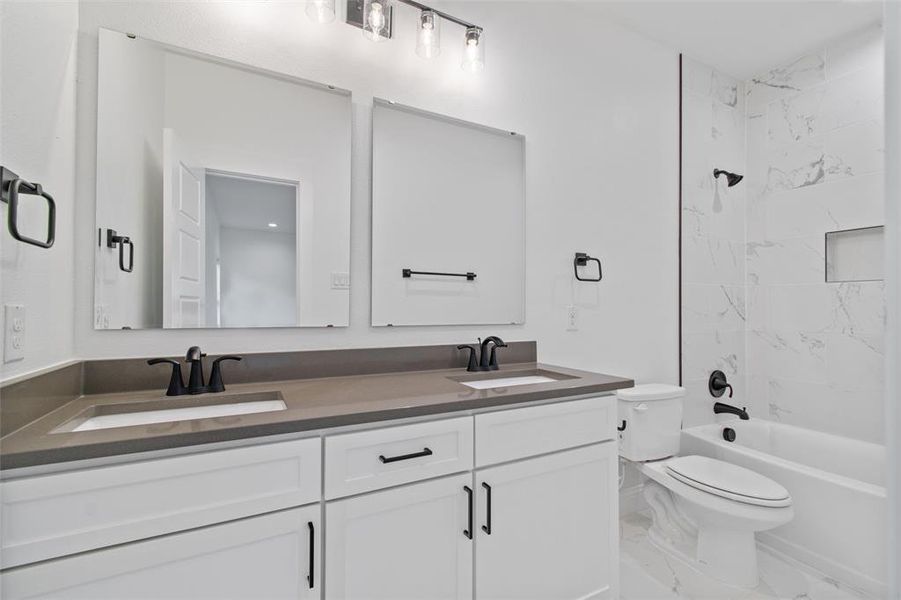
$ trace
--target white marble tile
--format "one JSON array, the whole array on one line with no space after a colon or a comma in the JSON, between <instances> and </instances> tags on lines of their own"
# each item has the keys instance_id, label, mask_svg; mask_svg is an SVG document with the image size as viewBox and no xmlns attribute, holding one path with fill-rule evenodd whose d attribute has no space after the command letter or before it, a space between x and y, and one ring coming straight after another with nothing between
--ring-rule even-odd
<instances>
[{"instance_id":1,"label":"white marble tile","mask_svg":"<svg viewBox=\"0 0 901 600\"><path fill-rule=\"evenodd\" d=\"M793 189L822 183L826 177L826 156L825 141L820 138L810 138L802 142L795 142L786 144L770 149L766 189L770 192Z\"/></svg>"},{"instance_id":2,"label":"white marble tile","mask_svg":"<svg viewBox=\"0 0 901 600\"><path fill-rule=\"evenodd\" d=\"M695 600L709 599L724 600L769 600L784 599L807 600L857 600L861 597L824 575L781 557L762 547L758 553L760 583L755 589L743 589L729 586L701 573L691 565L667 554L652 544L646 535L651 520L645 515L637 513L620 518L620 599L625 600L670 600L674 599Z\"/></svg>"},{"instance_id":3,"label":"white marble tile","mask_svg":"<svg viewBox=\"0 0 901 600\"><path fill-rule=\"evenodd\" d=\"M822 53L814 53L802 57L786 65L778 67L752 78L747 85L747 110L749 115L764 114L767 104L791 94L814 86L825 81L825 65Z\"/></svg>"},{"instance_id":4,"label":"white marble tile","mask_svg":"<svg viewBox=\"0 0 901 600\"><path fill-rule=\"evenodd\" d=\"M742 100L744 95L741 82L730 76L713 69L711 79L711 90L710 94L713 99L726 106L738 109L743 115L742 106Z\"/></svg>"},{"instance_id":5,"label":"white marble tile","mask_svg":"<svg viewBox=\"0 0 901 600\"><path fill-rule=\"evenodd\" d=\"M774 240L820 235L828 231L865 227L884 223L884 177L880 172L865 175L833 180L821 185L777 192L768 195L763 205L765 220L763 224L765 235ZM749 239L760 239L759 225L753 229L749 220Z\"/></svg>"},{"instance_id":6,"label":"white marble tile","mask_svg":"<svg viewBox=\"0 0 901 600\"><path fill-rule=\"evenodd\" d=\"M881 121L866 121L831 131L824 135L824 168L827 180L856 176L884 171L884 129Z\"/></svg>"},{"instance_id":7,"label":"white marble tile","mask_svg":"<svg viewBox=\"0 0 901 600\"><path fill-rule=\"evenodd\" d=\"M795 331L780 331L759 330L748 332L747 339L748 370L751 375L763 375L773 378L786 378L825 383L828 379L828 371L826 355L826 346L828 333L803 333Z\"/></svg>"},{"instance_id":8,"label":"white marble tile","mask_svg":"<svg viewBox=\"0 0 901 600\"><path fill-rule=\"evenodd\" d=\"M825 354L827 371L826 381L831 384L848 388L872 388L881 386L885 375L884 332L866 333L848 332L850 333L827 333Z\"/></svg>"},{"instance_id":9,"label":"white marble tile","mask_svg":"<svg viewBox=\"0 0 901 600\"><path fill-rule=\"evenodd\" d=\"M867 121L881 121L884 117L884 99L883 72L880 67L857 71L829 82L823 86L822 100L816 119L814 134L823 133L852 124Z\"/></svg>"},{"instance_id":10,"label":"white marble tile","mask_svg":"<svg viewBox=\"0 0 901 600\"><path fill-rule=\"evenodd\" d=\"M682 82L683 90L687 90L710 99L713 80L713 68L686 56L683 56L682 71Z\"/></svg>"},{"instance_id":11,"label":"white marble tile","mask_svg":"<svg viewBox=\"0 0 901 600\"><path fill-rule=\"evenodd\" d=\"M700 236L687 235L683 239L683 283L725 284L743 284L745 273L745 245L741 243Z\"/></svg>"},{"instance_id":12,"label":"white marble tile","mask_svg":"<svg viewBox=\"0 0 901 600\"><path fill-rule=\"evenodd\" d=\"M777 241L749 241L747 248L747 275L749 284L804 284L825 282L825 241L822 235L811 236Z\"/></svg>"},{"instance_id":13,"label":"white marble tile","mask_svg":"<svg viewBox=\"0 0 901 600\"><path fill-rule=\"evenodd\" d=\"M683 332L683 380L706 380L713 370L722 370L730 379L743 373L745 362L745 332L741 330L731 331L697 332Z\"/></svg>"},{"instance_id":14,"label":"white marble tile","mask_svg":"<svg viewBox=\"0 0 901 600\"><path fill-rule=\"evenodd\" d=\"M743 190L737 187L729 188L722 182L709 188L700 188L687 185L683 186L682 210L683 234L702 238L711 238L741 243L745 240L745 195Z\"/></svg>"},{"instance_id":15,"label":"white marble tile","mask_svg":"<svg viewBox=\"0 0 901 600\"><path fill-rule=\"evenodd\" d=\"M825 86L819 86L809 90L789 96L771 103L767 106L766 113L769 140L775 144L782 144L804 140L819 133L821 109L826 90Z\"/></svg>"},{"instance_id":16,"label":"white marble tile","mask_svg":"<svg viewBox=\"0 0 901 600\"><path fill-rule=\"evenodd\" d=\"M684 284L682 290L683 332L692 332L740 331L744 329L746 316L745 297L745 290L743 285L736 285L732 286L711 284Z\"/></svg>"},{"instance_id":17,"label":"white marble tile","mask_svg":"<svg viewBox=\"0 0 901 600\"><path fill-rule=\"evenodd\" d=\"M833 312L833 331L848 334L880 334L885 331L886 319L885 290L884 282L877 281L873 282L848 282L837 284L829 284L833 297L831 304Z\"/></svg>"},{"instance_id":18,"label":"white marble tile","mask_svg":"<svg viewBox=\"0 0 901 600\"><path fill-rule=\"evenodd\" d=\"M826 78L830 81L861 69L871 68L882 71L884 63L883 31L880 24L868 27L852 36L847 36L826 48L824 56Z\"/></svg>"},{"instance_id":19,"label":"white marble tile","mask_svg":"<svg viewBox=\"0 0 901 600\"><path fill-rule=\"evenodd\" d=\"M835 295L832 284L821 283L798 285L782 285L770 286L766 288L767 319L766 328L771 331L792 331L814 333L830 331L834 329L835 317L833 306Z\"/></svg>"}]
</instances>

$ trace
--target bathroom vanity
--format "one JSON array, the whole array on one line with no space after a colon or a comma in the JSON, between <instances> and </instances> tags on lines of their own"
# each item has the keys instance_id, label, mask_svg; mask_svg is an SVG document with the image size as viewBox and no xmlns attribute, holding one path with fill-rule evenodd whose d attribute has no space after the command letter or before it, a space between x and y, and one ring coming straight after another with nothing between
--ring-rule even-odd
<instances>
[{"instance_id":1,"label":"bathroom vanity","mask_svg":"<svg viewBox=\"0 0 901 600\"><path fill-rule=\"evenodd\" d=\"M84 423L85 416L123 412L122 404L141 406L189 401L162 397L160 390L83 395L3 439L4 474L0 487L4 525L2 590L4 598L119 598L188 596L202 598L616 598L618 561L616 407L612 391L633 385L630 380L526 362L485 374L448 369L237 384L224 393L190 398L197 406L234 403L268 394L279 397L286 409L238 415L74 431L71 423Z\"/></svg>"}]
</instances>

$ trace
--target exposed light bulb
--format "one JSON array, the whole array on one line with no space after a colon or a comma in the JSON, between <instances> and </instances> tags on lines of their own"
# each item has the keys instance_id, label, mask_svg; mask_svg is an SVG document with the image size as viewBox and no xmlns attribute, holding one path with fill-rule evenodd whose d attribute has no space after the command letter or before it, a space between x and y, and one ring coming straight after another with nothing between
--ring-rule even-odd
<instances>
[{"instance_id":1,"label":"exposed light bulb","mask_svg":"<svg viewBox=\"0 0 901 600\"><path fill-rule=\"evenodd\" d=\"M389 0L366 0L364 3L364 14L367 18L363 32L366 38L378 42L389 39L390 25L390 11Z\"/></svg>"},{"instance_id":2,"label":"exposed light bulb","mask_svg":"<svg viewBox=\"0 0 901 600\"><path fill-rule=\"evenodd\" d=\"M420 26L418 31L416 51L417 55L425 59L430 59L440 55L440 20L438 16L435 12L426 10L422 12L420 16Z\"/></svg>"},{"instance_id":3,"label":"exposed light bulb","mask_svg":"<svg viewBox=\"0 0 901 600\"><path fill-rule=\"evenodd\" d=\"M477 72L483 70L485 61L484 40L484 34L482 29L478 27L471 27L466 29L465 37L464 54L462 64L462 68L470 72Z\"/></svg>"},{"instance_id":4,"label":"exposed light bulb","mask_svg":"<svg viewBox=\"0 0 901 600\"><path fill-rule=\"evenodd\" d=\"M305 12L309 18L315 22L322 24L328 23L334 20L336 15L335 6L335 0L307 0Z\"/></svg>"},{"instance_id":5,"label":"exposed light bulb","mask_svg":"<svg viewBox=\"0 0 901 600\"><path fill-rule=\"evenodd\" d=\"M268 222L268 227L271 228L277 228L277 223L271 222L269 224Z\"/></svg>"}]
</instances>

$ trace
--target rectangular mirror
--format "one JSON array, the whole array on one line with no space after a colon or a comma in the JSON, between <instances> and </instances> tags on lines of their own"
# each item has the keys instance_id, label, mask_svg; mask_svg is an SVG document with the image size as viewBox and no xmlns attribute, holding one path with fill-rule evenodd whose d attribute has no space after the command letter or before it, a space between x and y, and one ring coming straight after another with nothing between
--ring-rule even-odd
<instances>
[{"instance_id":1,"label":"rectangular mirror","mask_svg":"<svg viewBox=\"0 0 901 600\"><path fill-rule=\"evenodd\" d=\"M100 29L98 94L95 290L95 329L347 326L349 319L350 195L351 175L351 93L251 68L119 33Z\"/></svg>"},{"instance_id":2,"label":"rectangular mirror","mask_svg":"<svg viewBox=\"0 0 901 600\"><path fill-rule=\"evenodd\" d=\"M372 255L372 326L516 324L524 323L525 138L519 134L474 124L377 99L373 109Z\"/></svg>"}]
</instances>

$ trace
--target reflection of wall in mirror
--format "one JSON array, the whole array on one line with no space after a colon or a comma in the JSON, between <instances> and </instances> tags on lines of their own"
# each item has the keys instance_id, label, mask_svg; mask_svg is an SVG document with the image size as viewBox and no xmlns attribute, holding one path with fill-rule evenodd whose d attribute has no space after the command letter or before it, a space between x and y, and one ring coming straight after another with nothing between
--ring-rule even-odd
<instances>
[{"instance_id":1,"label":"reflection of wall in mirror","mask_svg":"<svg viewBox=\"0 0 901 600\"><path fill-rule=\"evenodd\" d=\"M121 220L118 211L144 222L121 227L155 234L156 248L149 240L137 249L137 261L149 279L141 289L134 289L134 281L114 275L108 256L98 257L97 302L111 307L111 327L149 328L162 326L162 218L145 215L149 211L161 212L161 130L171 128L203 168L301 182L297 219L296 312L293 324L304 326L347 325L349 290L331 288L331 273L349 271L350 177L350 99L291 81L172 52L145 40L129 40L122 34L101 30L101 48L98 129L98 226ZM210 270L216 265L205 258L207 278L203 321L215 328L215 297L209 294L215 281ZM158 167L134 170L140 159ZM155 67L135 69L136 59ZM112 148L128 150L121 156L112 156ZM282 320L262 326L285 326ZM145 266L140 262L152 258L156 263Z\"/></svg>"}]
</instances>

